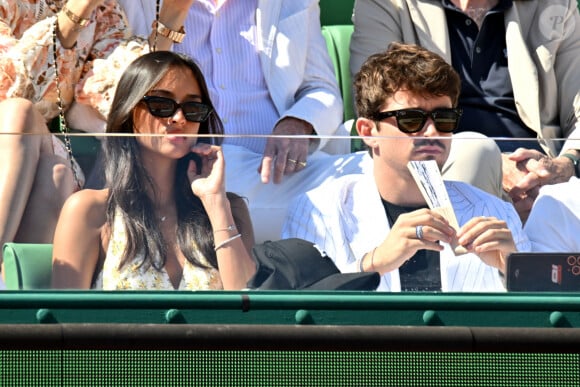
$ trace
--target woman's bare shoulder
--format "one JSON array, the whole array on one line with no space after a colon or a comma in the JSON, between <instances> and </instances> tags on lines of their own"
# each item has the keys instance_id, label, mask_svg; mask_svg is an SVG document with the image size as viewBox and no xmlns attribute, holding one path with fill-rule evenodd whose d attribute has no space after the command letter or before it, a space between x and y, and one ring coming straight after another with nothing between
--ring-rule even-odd
<instances>
[{"instance_id":1,"label":"woman's bare shoulder","mask_svg":"<svg viewBox=\"0 0 580 387\"><path fill-rule=\"evenodd\" d=\"M105 222L108 196L108 189L97 190L89 189L83 189L70 196L66 201L62 211L62 215L67 216L81 217L88 221L95 222L94 226L99 227Z\"/></svg>"}]
</instances>

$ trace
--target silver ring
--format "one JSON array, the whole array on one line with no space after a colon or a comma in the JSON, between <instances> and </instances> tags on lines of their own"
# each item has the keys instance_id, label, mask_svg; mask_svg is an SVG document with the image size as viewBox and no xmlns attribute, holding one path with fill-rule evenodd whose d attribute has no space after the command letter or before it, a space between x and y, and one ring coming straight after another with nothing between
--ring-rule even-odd
<instances>
[{"instance_id":1,"label":"silver ring","mask_svg":"<svg viewBox=\"0 0 580 387\"><path fill-rule=\"evenodd\" d=\"M416 236L419 240L423 239L423 227L422 225L418 225L415 230L416 234Z\"/></svg>"},{"instance_id":2,"label":"silver ring","mask_svg":"<svg viewBox=\"0 0 580 387\"><path fill-rule=\"evenodd\" d=\"M297 163L297 160L292 159L288 158L287 161L295 164Z\"/></svg>"}]
</instances>

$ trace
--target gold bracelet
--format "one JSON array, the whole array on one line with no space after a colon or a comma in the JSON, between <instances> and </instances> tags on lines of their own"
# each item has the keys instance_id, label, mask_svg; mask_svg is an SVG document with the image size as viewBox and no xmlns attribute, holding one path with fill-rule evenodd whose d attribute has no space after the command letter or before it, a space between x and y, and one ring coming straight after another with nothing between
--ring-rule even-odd
<instances>
[{"instance_id":1,"label":"gold bracelet","mask_svg":"<svg viewBox=\"0 0 580 387\"><path fill-rule=\"evenodd\" d=\"M90 19L86 18L83 18L77 15L70 10L66 6L63 6L62 10L69 20L73 23L81 27L85 27L90 23Z\"/></svg>"},{"instance_id":2,"label":"gold bracelet","mask_svg":"<svg viewBox=\"0 0 580 387\"><path fill-rule=\"evenodd\" d=\"M178 32L167 27L159 21L155 20L152 25L152 29L162 36L171 40L176 43L181 43L185 36L185 31L182 25Z\"/></svg>"}]
</instances>

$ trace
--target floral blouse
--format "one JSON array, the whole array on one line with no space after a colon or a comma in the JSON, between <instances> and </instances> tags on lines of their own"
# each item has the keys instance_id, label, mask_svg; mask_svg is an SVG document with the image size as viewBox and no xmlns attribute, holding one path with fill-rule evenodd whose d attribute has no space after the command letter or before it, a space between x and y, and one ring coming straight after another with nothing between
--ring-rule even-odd
<instances>
[{"instance_id":1,"label":"floral blouse","mask_svg":"<svg viewBox=\"0 0 580 387\"><path fill-rule=\"evenodd\" d=\"M142 259L142 254L138 254L134 259L120 268L120 264L126 243L126 233L122 215L117 211L113 225L113 231L108 246L105 260L101 271L98 275L92 288L106 290L174 290L169 276L164 268L159 271L152 266L141 265ZM223 287L219 273L216 269L208 269L195 266L186 260L184 264L182 278L178 290L221 290ZM204 257L199 253L202 262L207 263Z\"/></svg>"},{"instance_id":2,"label":"floral blouse","mask_svg":"<svg viewBox=\"0 0 580 387\"><path fill-rule=\"evenodd\" d=\"M56 38L59 86L65 109L69 107L73 100L90 106L101 114L103 118L107 117L118 80L126 67L131 61L150 50L144 38L132 37L124 13L115 0L106 0L92 13L90 23L81 30L75 46L70 49L63 48ZM56 14L67 0L0 0L0 100L12 97L22 97L33 101L44 117L48 120L58 115L53 45Z\"/></svg>"}]
</instances>

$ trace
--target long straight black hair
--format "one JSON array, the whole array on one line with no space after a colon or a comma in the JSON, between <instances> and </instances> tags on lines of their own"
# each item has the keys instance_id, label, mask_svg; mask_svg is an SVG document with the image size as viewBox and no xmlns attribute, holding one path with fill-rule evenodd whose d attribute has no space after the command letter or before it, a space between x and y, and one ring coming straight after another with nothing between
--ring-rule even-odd
<instances>
[{"instance_id":1,"label":"long straight black hair","mask_svg":"<svg viewBox=\"0 0 580 387\"><path fill-rule=\"evenodd\" d=\"M164 242L158 220L155 215L153 200L147 195L148 189L155 195L155 187L141 160L140 146L133 136L109 136L104 141L105 180L109 193L107 205L107 222L112 233L115 214L119 212L122 216L127 235L127 242L120 265L128 264L140 251L144 254L142 265L151 265L158 270L164 267L168 248ZM185 55L167 51L156 51L141 56L129 65L123 74L118 84L107 123L107 133L134 133L133 111L143 98L165 75L169 69L180 68L191 70L201 90L202 102L210 106L213 112L205 122L200 123L199 135L223 134L223 124L214 109L203 74L195 62ZM186 174L190 158L186 156L178 161L174 182L175 186L175 201L177 209L177 243L188 261L199 267L208 268L199 257L198 250L204 256L212 267L217 269L217 259L213 247L214 243L212 229L208 216L199 198L193 194ZM200 137L198 141L221 145L222 137Z\"/></svg>"}]
</instances>

